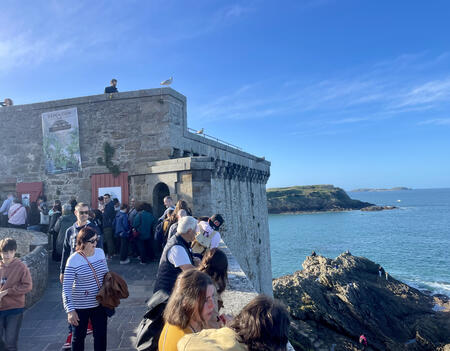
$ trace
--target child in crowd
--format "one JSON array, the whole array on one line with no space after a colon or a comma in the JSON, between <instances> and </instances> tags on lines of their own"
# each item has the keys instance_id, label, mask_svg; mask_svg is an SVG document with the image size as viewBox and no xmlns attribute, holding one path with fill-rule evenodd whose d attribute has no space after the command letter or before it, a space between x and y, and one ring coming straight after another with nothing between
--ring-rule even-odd
<instances>
[{"instance_id":1,"label":"child in crowd","mask_svg":"<svg viewBox=\"0 0 450 351\"><path fill-rule=\"evenodd\" d=\"M181 273L178 277L173 291L164 312L164 316L165 324L160 336L158 348L159 351L177 351L177 343L184 335L201 331L210 319L214 311L214 304L213 297L215 289L211 278L206 274L195 269L191 269Z\"/></svg>"},{"instance_id":2,"label":"child in crowd","mask_svg":"<svg viewBox=\"0 0 450 351\"><path fill-rule=\"evenodd\" d=\"M25 304L25 294L32 290L32 281L29 269L25 264L15 257L17 248L17 244L15 240L11 238L6 238L0 241L0 253L2 260L0 264L0 338L4 343L7 350L17 350L17 345L19 333L22 321Z\"/></svg>"}]
</instances>

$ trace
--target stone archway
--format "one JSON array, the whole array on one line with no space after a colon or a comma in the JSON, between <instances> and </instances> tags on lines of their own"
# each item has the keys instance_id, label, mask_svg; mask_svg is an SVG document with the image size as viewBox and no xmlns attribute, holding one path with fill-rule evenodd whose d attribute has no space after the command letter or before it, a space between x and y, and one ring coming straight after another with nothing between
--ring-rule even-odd
<instances>
[{"instance_id":1,"label":"stone archway","mask_svg":"<svg viewBox=\"0 0 450 351\"><path fill-rule=\"evenodd\" d=\"M164 213L165 209L163 202L164 197L170 195L169 187L164 183L161 182L157 184L156 185L153 190L153 214L154 214L156 218L158 218Z\"/></svg>"}]
</instances>

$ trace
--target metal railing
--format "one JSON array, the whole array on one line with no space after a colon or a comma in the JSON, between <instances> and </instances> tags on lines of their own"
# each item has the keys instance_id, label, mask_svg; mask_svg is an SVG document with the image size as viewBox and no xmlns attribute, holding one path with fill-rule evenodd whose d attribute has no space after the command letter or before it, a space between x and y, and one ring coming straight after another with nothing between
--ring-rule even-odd
<instances>
[{"instance_id":1,"label":"metal railing","mask_svg":"<svg viewBox=\"0 0 450 351\"><path fill-rule=\"evenodd\" d=\"M188 131L196 135L201 136L207 139L215 141L230 147L235 148L241 151L243 150L242 148L227 142L220 139L212 136L205 133L201 130L199 131L188 127Z\"/></svg>"}]
</instances>

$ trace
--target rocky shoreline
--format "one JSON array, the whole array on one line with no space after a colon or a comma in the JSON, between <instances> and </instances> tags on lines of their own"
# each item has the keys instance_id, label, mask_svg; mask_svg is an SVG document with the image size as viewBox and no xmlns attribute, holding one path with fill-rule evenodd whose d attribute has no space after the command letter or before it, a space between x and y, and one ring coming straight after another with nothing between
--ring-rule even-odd
<instances>
[{"instance_id":1,"label":"rocky shoreline","mask_svg":"<svg viewBox=\"0 0 450 351\"><path fill-rule=\"evenodd\" d=\"M303 261L303 270L273 280L274 296L283 301L288 306L292 319L290 341L296 350L336 350L360 350L359 337L364 334L368 342L367 350L432 350L445 351L450 350L450 301L445 295L428 295L397 280L377 264L363 257L356 257L347 252L333 259L317 255L309 256Z\"/></svg>"}]
</instances>

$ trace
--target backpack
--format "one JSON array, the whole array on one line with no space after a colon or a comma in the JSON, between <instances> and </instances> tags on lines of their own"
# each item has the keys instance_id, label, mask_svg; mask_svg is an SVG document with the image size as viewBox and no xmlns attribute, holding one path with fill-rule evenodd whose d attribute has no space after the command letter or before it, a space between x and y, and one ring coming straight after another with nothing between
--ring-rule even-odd
<instances>
[{"instance_id":1,"label":"backpack","mask_svg":"<svg viewBox=\"0 0 450 351\"><path fill-rule=\"evenodd\" d=\"M164 326L164 322L163 313L169 299L169 295L164 290L160 290L153 294L148 303L148 310L144 316L137 329L135 347L139 351L158 351L158 346L159 338Z\"/></svg>"}]
</instances>

